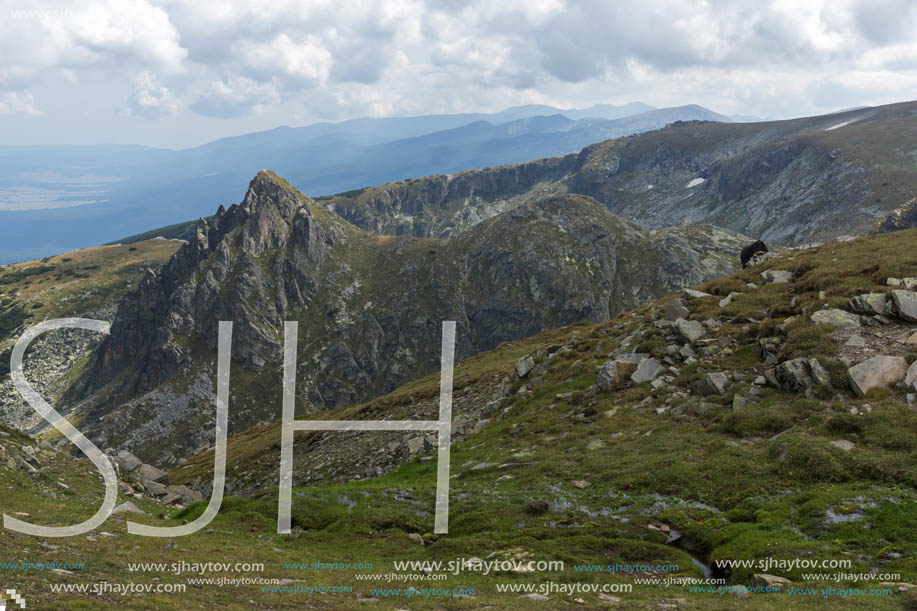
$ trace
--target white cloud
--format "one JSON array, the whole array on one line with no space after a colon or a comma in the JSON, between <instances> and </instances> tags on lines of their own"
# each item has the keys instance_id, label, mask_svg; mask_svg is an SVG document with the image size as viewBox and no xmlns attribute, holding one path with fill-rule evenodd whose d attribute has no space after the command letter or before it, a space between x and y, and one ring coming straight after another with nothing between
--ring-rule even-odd
<instances>
[{"instance_id":1,"label":"white cloud","mask_svg":"<svg viewBox=\"0 0 917 611\"><path fill-rule=\"evenodd\" d=\"M224 79L211 82L192 105L191 109L202 115L220 118L228 118L237 117L248 114L261 114L265 108L279 102L280 96L275 85L268 83L261 83L245 77L231 76Z\"/></svg>"},{"instance_id":2,"label":"white cloud","mask_svg":"<svg viewBox=\"0 0 917 611\"><path fill-rule=\"evenodd\" d=\"M297 114L303 122L373 115L496 110L516 104L545 103L565 107L641 100L657 106L700 103L720 112L780 116L821 112L854 105L912 97L917 76L917 4L911 0L743 0L642 0L628 3L591 0L358 0L343 4L335 0L87 0L82 5L65 0L37 0L29 9L87 11L83 16L58 19L0 19L0 96L36 94L25 106L52 112L42 95L65 99L72 88L81 87L80 100L93 100L91 87L102 79L121 82L133 116L174 116L173 121L195 121L188 113L239 120L260 114L281 124ZM134 76L147 71L159 76L169 87L154 82L131 86ZM99 86L95 114L112 112L103 89Z\"/></svg>"},{"instance_id":3,"label":"white cloud","mask_svg":"<svg viewBox=\"0 0 917 611\"><path fill-rule=\"evenodd\" d=\"M35 116L40 116L44 113L36 107L32 94L26 91L20 92L0 92L0 115L14 113L24 113Z\"/></svg>"},{"instance_id":4,"label":"white cloud","mask_svg":"<svg viewBox=\"0 0 917 611\"><path fill-rule=\"evenodd\" d=\"M170 90L161 84L155 74L150 71L143 71L134 79L133 90L126 103L124 110L125 116L137 116L149 119L157 119L173 115L179 109L179 100Z\"/></svg>"},{"instance_id":5,"label":"white cloud","mask_svg":"<svg viewBox=\"0 0 917 611\"><path fill-rule=\"evenodd\" d=\"M0 21L0 54L5 65L22 68L39 69L58 67L85 68L102 65L120 67L130 62L168 72L180 72L184 70L187 50L182 47L179 34L165 10L145 0L94 0L85 4L40 0L23 6L27 11L12 11Z\"/></svg>"},{"instance_id":6,"label":"white cloud","mask_svg":"<svg viewBox=\"0 0 917 611\"><path fill-rule=\"evenodd\" d=\"M252 74L263 80L269 80L275 76L287 77L294 83L306 86L320 85L328 79L333 62L331 54L315 36L309 36L302 40L295 41L285 34L281 34L264 43L256 43L246 40L240 41L234 48L234 54L239 64Z\"/></svg>"}]
</instances>

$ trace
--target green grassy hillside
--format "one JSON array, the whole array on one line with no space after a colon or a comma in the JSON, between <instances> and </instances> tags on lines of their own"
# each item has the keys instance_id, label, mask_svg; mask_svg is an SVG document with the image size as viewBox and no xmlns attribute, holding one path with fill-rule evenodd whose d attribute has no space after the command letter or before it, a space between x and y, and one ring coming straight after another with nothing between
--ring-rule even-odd
<instances>
[{"instance_id":1,"label":"green grassy hillside","mask_svg":"<svg viewBox=\"0 0 917 611\"><path fill-rule=\"evenodd\" d=\"M459 363L455 372L455 424L463 433L452 448L450 534L432 536L436 451L398 452L380 462L372 457L404 442L409 433L296 434L292 536L276 535L276 473L280 437L277 425L261 426L231 438L227 468L230 489L247 493L245 498L228 498L212 524L201 533L170 541L130 536L116 516L93 535L46 542L0 530L0 544L18 561L85 562L85 568L62 574L45 571L3 572L3 579L27 594L34 608L156 608L474 609L589 608L652 609L913 609L917 604L917 532L912 523L917 504L917 415L901 387L877 388L861 398L850 390L847 368L874 354L917 359L913 338L917 325L896 315L863 317L862 327L835 330L812 322L810 315L831 306L848 310L851 296L897 290L886 279L917 277L917 260L911 255L917 229L788 253L699 288L714 297L681 297L690 321L699 321L704 335L692 343L693 356L674 355L685 345L665 316L672 295L598 324L578 324L507 344ZM30 477L1 465L4 512L20 511L39 523L67 523L89 515L100 496L99 478L71 458L40 448L41 474ZM127 562L260 562L264 570L204 575L208 577L268 577L288 586L342 586L350 592L268 593L261 585L201 586L167 570L129 572ZM398 560L452 560L457 558L563 560L563 570L478 574L470 570L438 580L416 577L400 582L385 581ZM435 412L439 376L433 374L372 402L321 414L323 419L427 418ZM689 586L636 583L635 578L675 576L703 578L702 564L731 586L755 586L755 572L791 579L779 593L693 592ZM598 368L626 350L673 362L655 382L616 381L606 390L596 387ZM843 574L899 575L870 581L809 576L803 568L715 569L720 560L849 560ZM183 594L61 595L50 592L51 583L94 584L103 581L187 585ZM791 391L757 379L794 358L816 358L831 383ZM631 592L546 594L544 599L497 591L508 584L542 587L553 584L634 586ZM144 499L133 499L147 515L138 520L170 526L194 518L204 510L200 503L175 511ZM211 452L170 471L171 482L205 481L213 465ZM377 588L476 588L475 597L391 595ZM630 575L621 570L583 571L575 567L616 564L676 564L678 569ZM371 562L372 570L318 570L283 567L290 562ZM789 588L868 590L871 594L791 595ZM697 384L714 372L726 375L722 394ZM760 274L770 269L794 274L788 283L767 283ZM381 465L382 477L365 477L352 466ZM520 378L515 365L530 354L533 368ZM18 452L19 437L0 438L0 443ZM773 358L761 359L762 344Z\"/></svg>"}]
</instances>

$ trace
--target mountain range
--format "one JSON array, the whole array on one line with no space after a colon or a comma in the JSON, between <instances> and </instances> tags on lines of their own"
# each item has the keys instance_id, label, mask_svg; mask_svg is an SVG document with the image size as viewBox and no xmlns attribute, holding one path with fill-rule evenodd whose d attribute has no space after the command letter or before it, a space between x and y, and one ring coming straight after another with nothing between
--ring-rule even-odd
<instances>
[{"instance_id":1,"label":"mountain range","mask_svg":"<svg viewBox=\"0 0 917 611\"><path fill-rule=\"evenodd\" d=\"M27 561L84 563L16 575L32 606L58 606L61 582L185 584L188 591L133 599L158 608L301 608L305 599L286 584L353 585L309 600L330 608L356 609L384 599L394 560L549 559L566 563L553 571L450 572L435 585L476 592L451 599L453 606L522 609L572 604L565 593L494 589L494 584L539 588L549 581L635 587L616 596L583 588L576 603L585 607L785 609L790 594L864 587L861 575L875 575L874 594L855 600L864 609L915 608L917 405L917 102L777 122L669 121L665 110L601 120L537 114L498 124L473 122L372 145L393 168L410 162L410 151L452 150L458 160L480 142L495 143L609 129L622 120L632 129L655 113L663 128L587 144L579 152L476 169L452 171L311 197L273 170L254 171L232 205L211 205L200 218L108 244L0 267L0 362L8 362L14 343L30 325L53 318L82 317L111 322L110 335L74 330L41 334L24 354L23 373L35 390L102 449L118 471L118 507L100 532L48 542L0 528L0 545ZM0 371L0 471L5 507L42 526L75 523L93 514L99 502L99 476L85 460L20 398L8 373ZM430 533L440 455L437 437L422 431L304 431L294 436L291 535L276 533L284 321L299 327L295 399L298 420L432 420L440 409L441 321L456 321L451 426L448 533ZM218 321L233 321L225 498L207 529L169 542L128 534L123 516L147 525L178 526L201 517L213 488ZM265 564L249 574L279 580L268 586L211 588L169 570L170 564L214 555ZM305 569L301 558L359 558L379 573ZM819 574L783 563L764 569L755 561L844 559L843 574ZM67 604L123 606L125 600L74 590ZM741 267L738 253L760 236L770 247ZM142 167L147 150L120 149L120 167ZM731 587L712 593L679 580L712 577ZM263 144L225 143L244 159ZM441 600L413 597L412 608L438 608ZM149 571L130 567L140 557Z\"/></svg>"},{"instance_id":2,"label":"mountain range","mask_svg":"<svg viewBox=\"0 0 917 611\"><path fill-rule=\"evenodd\" d=\"M133 146L53 147L0 147L0 264L50 255L111 241L157 227L212 214L217 205L234 202L251 176L264 167L272 168L310 195L325 195L413 176L488 166L574 152L598 140L658 128L678 119L732 120L696 105L659 110L637 103L617 107L605 105L574 111L538 106L519 107L493 114L436 115L404 118L358 119L336 124L324 123L295 128L286 127L218 140L192 149L172 150Z\"/></svg>"}]
</instances>

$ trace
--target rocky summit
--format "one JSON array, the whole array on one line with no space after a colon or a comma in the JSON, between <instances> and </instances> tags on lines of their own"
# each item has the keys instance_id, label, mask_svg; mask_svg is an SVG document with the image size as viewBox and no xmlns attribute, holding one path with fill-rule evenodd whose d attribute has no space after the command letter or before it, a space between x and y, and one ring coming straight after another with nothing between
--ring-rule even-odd
<instances>
[{"instance_id":1,"label":"rocky summit","mask_svg":"<svg viewBox=\"0 0 917 611\"><path fill-rule=\"evenodd\" d=\"M110 335L100 344L74 387L75 406L89 436L103 446L127 448L155 464L170 465L213 443L214 360L219 320L234 321L232 433L278 417L283 321L300 321L299 387L300 410L311 411L340 407L378 396L439 367L439 355L428 348L438 346L442 320L457 320L456 357L460 359L543 330L579 321L599 321L681 287L722 276L738 267L737 254L749 238L710 226L683 226L646 231L616 217L586 195L562 195L521 204L448 239L377 235L357 228L300 193L273 172L263 171L253 179L243 200L199 224L194 238L159 270L151 269L118 305Z\"/></svg>"}]
</instances>

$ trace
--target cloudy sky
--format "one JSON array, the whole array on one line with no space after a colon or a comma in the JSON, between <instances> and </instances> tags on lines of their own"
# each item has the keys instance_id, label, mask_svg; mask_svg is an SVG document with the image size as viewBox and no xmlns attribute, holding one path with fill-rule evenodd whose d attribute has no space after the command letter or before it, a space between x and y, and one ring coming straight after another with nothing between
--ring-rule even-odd
<instances>
[{"instance_id":1,"label":"cloudy sky","mask_svg":"<svg viewBox=\"0 0 917 611\"><path fill-rule=\"evenodd\" d=\"M258 129L359 117L498 110L525 103L545 103L564 108L641 101L658 107L697 103L722 113L781 118L917 98L917 4L912 0L821 1L561 0L331 0L88 0L84 2L0 0L0 144L102 143L115 142L181 147Z\"/></svg>"}]
</instances>

